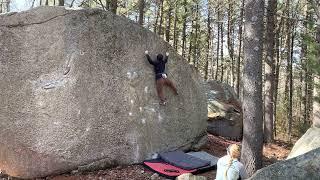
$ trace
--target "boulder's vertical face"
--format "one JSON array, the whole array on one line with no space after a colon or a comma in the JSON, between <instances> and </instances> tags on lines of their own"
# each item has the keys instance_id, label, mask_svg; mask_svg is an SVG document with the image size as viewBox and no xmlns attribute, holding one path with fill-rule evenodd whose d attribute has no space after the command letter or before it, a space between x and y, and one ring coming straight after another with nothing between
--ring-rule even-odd
<instances>
[{"instance_id":1,"label":"boulder's vertical face","mask_svg":"<svg viewBox=\"0 0 320 180\"><path fill-rule=\"evenodd\" d=\"M242 137L243 120L242 115L242 107L241 103L237 98L232 87L226 84L213 81L208 81L206 85L207 85L207 90L208 112L208 126L207 130L209 133L229 138L236 140L240 140Z\"/></svg>"},{"instance_id":2,"label":"boulder's vertical face","mask_svg":"<svg viewBox=\"0 0 320 180\"><path fill-rule=\"evenodd\" d=\"M201 80L188 64L179 56L175 54L168 44L152 33L124 18L115 15L111 13L98 10L68 10L56 7L42 7L25 12L0 16L0 85L1 89L0 98L0 169L4 170L10 175L28 178L37 177L67 171L89 163L100 162L105 165L126 164L138 162L157 152L185 146L194 142L206 129L207 109L205 93L201 85ZM177 86L180 95L176 96L168 89L164 89L168 100L168 106L160 106L156 94L153 69L148 63L144 55L146 49L152 54L170 52L169 60L167 64L168 76Z\"/></svg>"}]
</instances>

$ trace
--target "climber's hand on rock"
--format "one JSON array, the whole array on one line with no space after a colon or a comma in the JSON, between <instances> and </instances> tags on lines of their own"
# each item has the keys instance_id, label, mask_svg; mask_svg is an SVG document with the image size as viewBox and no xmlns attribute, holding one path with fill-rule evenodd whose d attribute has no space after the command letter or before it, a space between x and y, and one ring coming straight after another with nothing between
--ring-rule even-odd
<instances>
[{"instance_id":1,"label":"climber's hand on rock","mask_svg":"<svg viewBox=\"0 0 320 180\"><path fill-rule=\"evenodd\" d=\"M169 52L166 52L166 56L169 56Z\"/></svg>"},{"instance_id":2,"label":"climber's hand on rock","mask_svg":"<svg viewBox=\"0 0 320 180\"><path fill-rule=\"evenodd\" d=\"M148 53L147 49L145 52L146 56Z\"/></svg>"}]
</instances>

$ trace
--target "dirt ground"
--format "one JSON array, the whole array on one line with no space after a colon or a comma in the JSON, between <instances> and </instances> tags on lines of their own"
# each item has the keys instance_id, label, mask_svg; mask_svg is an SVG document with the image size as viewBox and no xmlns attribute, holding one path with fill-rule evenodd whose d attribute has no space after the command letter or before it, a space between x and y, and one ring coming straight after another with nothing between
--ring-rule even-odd
<instances>
[{"instance_id":1,"label":"dirt ground","mask_svg":"<svg viewBox=\"0 0 320 180\"><path fill-rule=\"evenodd\" d=\"M156 180L166 180L166 178L159 176L145 168L141 165L130 165L132 166L121 167L121 166L110 169L96 171L92 172L67 174L51 177L45 179L52 180L145 180L149 179ZM292 146L285 143L281 141L275 141L274 143L265 145L263 149L263 166L266 166L286 158ZM208 135L208 143L201 149L204 151L218 157L224 156L226 153L226 147L230 144L240 142L231 141L218 136ZM208 180L215 180L215 170L214 170L198 175L207 177Z\"/></svg>"}]
</instances>

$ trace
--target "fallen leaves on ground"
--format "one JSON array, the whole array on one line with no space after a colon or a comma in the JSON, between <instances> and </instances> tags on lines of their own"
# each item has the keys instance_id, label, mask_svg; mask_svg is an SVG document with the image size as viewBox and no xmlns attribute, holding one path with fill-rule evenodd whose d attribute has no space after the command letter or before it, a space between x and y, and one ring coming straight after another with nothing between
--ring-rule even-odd
<instances>
[{"instance_id":1,"label":"fallen leaves on ground","mask_svg":"<svg viewBox=\"0 0 320 180\"><path fill-rule=\"evenodd\" d=\"M145 180L149 179L156 180L166 180L167 178L162 177L149 170L145 168L141 165L131 165L129 166L121 166L109 169L102 170L91 172L81 172L73 174L65 174L53 177L49 177L46 179L55 180ZM263 156L264 154L263 162L264 166L266 166L281 160L285 159L290 151L291 147L292 146L282 141L274 141L276 142L265 145L263 149ZM215 156L220 157L226 155L226 148L231 144L235 143L240 144L240 142L233 141L220 137L208 134L208 143L201 149ZM214 180L216 171L214 170L207 172L199 175L207 177L208 180Z\"/></svg>"}]
</instances>

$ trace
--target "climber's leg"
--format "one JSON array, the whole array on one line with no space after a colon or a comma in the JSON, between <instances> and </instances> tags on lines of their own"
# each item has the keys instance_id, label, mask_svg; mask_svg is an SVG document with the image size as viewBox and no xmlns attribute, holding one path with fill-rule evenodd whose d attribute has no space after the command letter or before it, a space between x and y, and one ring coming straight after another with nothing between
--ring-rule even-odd
<instances>
[{"instance_id":1,"label":"climber's leg","mask_svg":"<svg viewBox=\"0 0 320 180\"><path fill-rule=\"evenodd\" d=\"M165 80L162 78L158 79L156 81L156 87L158 96L160 100L160 104L163 104L164 105L166 100L164 96L163 89L164 83L165 85Z\"/></svg>"},{"instance_id":2,"label":"climber's leg","mask_svg":"<svg viewBox=\"0 0 320 180\"><path fill-rule=\"evenodd\" d=\"M174 91L175 95L179 95L178 94L177 90L175 86L172 82L173 81L170 81L167 77L165 80L165 84L169 87Z\"/></svg>"}]
</instances>

